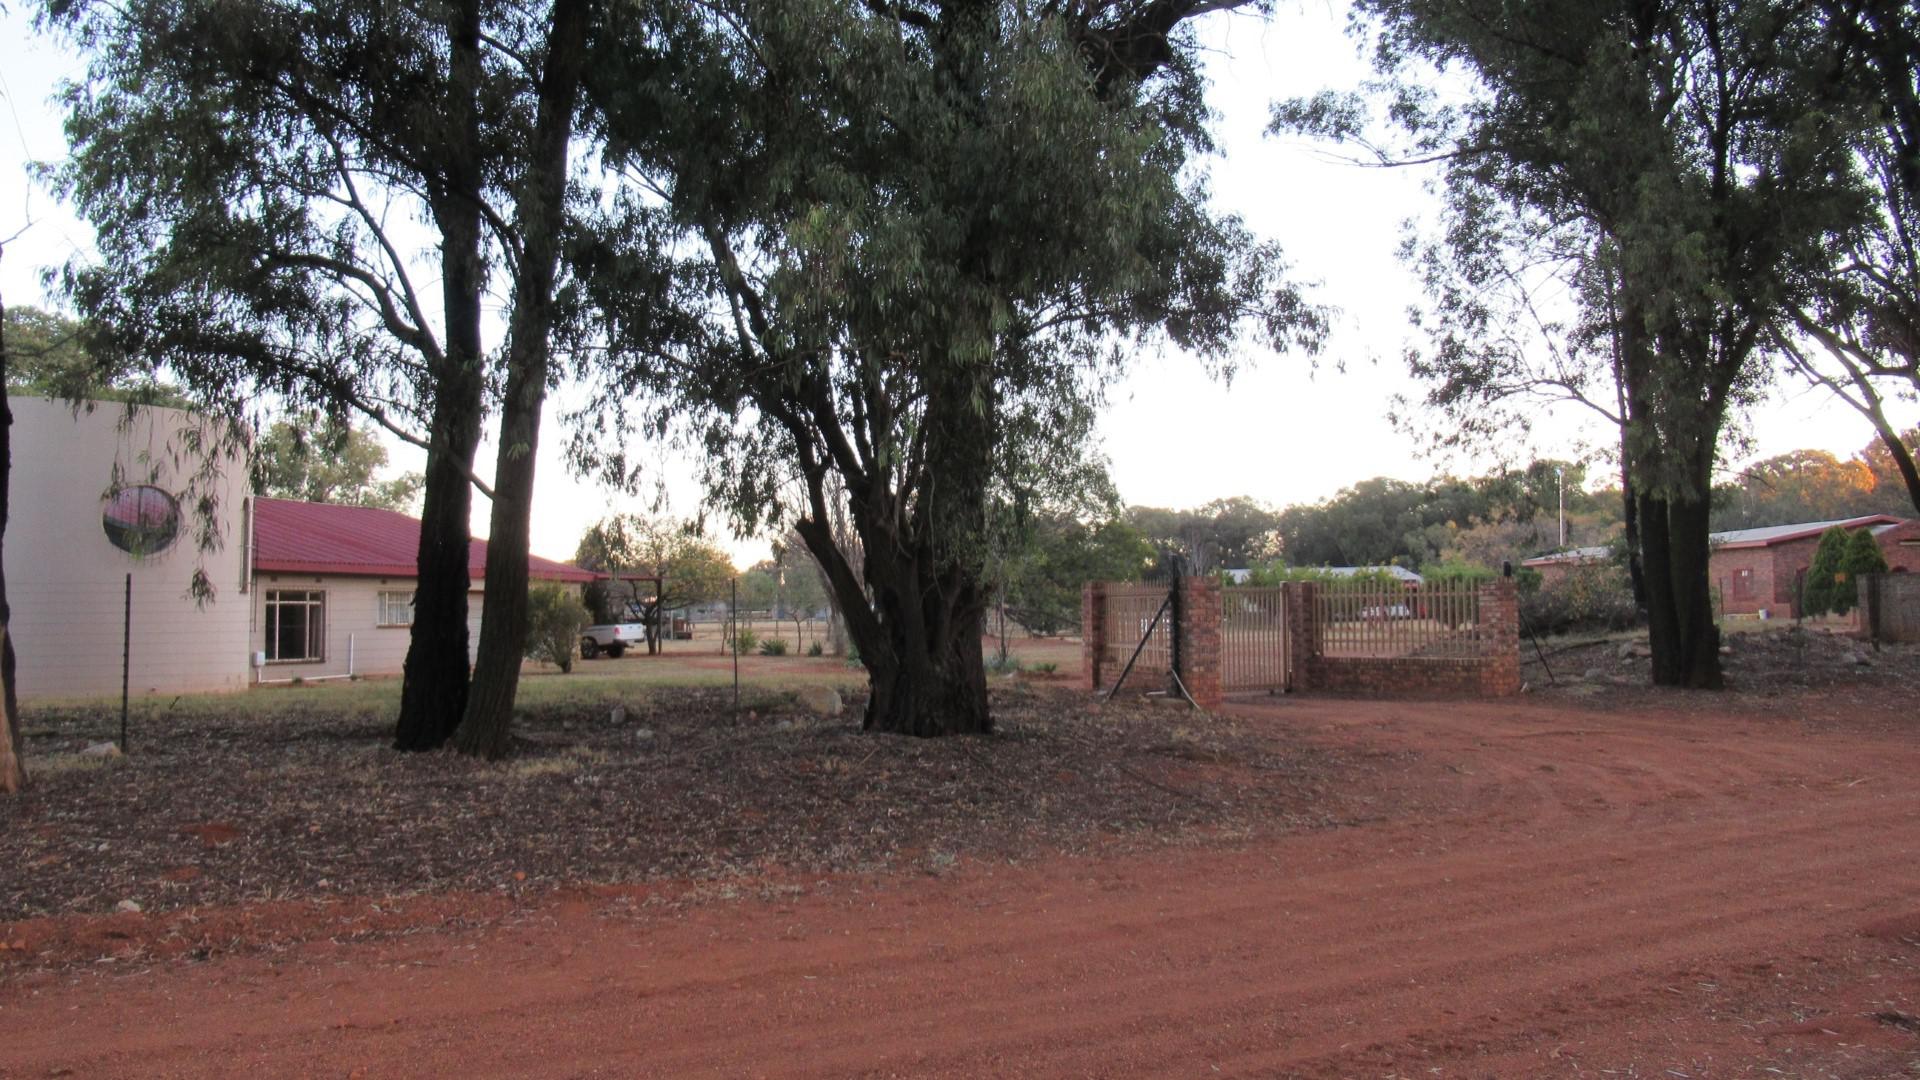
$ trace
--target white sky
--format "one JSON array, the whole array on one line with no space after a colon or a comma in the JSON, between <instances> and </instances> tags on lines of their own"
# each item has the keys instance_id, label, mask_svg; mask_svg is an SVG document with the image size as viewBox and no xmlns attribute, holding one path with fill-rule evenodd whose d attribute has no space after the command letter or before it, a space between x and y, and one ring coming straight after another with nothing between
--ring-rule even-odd
<instances>
[{"instance_id":1,"label":"white sky","mask_svg":"<svg viewBox=\"0 0 1920 1080\"><path fill-rule=\"evenodd\" d=\"M1222 156L1211 169L1217 204L1242 216L1257 235L1280 241L1301 280L1315 283L1314 299L1339 309L1328 346L1316 366L1307 358L1249 349L1231 386L1210 380L1193 359L1174 353L1140 357L1128 378L1116 387L1100 427L1118 490L1132 504L1184 507L1242 493L1276 505L1319 500L1356 481L1379 475L1421 480L1437 471L1385 417L1390 395L1418 392L1398 358L1409 333L1405 311L1418 297L1416 282L1395 256L1403 220L1430 212L1424 171L1367 169L1340 162L1306 143L1263 136L1270 102L1327 88L1352 88L1369 74L1355 43L1344 35L1345 5L1326 0L1306 0L1267 19L1215 15L1205 29ZM61 81L79 75L82 64L56 42L34 35L24 5L14 4L0 22L0 240L13 236L0 263L0 289L9 303L46 304L40 271L90 250L90 231L28 176L29 162L58 160L66 152L58 108L49 100ZM532 531L536 553L568 558L585 526L612 511L643 507L569 475L558 453L565 435L551 409L544 427ZM1806 446L1849 456L1873 437L1868 423L1824 394L1784 385L1753 419L1756 458ZM1570 411L1537 421L1532 447L1503 447L1509 458L1540 454L1570 455L1602 436ZM691 464L657 453L673 513L691 515L700 499ZM765 556L765 542L750 538L730 542L740 566ZM418 469L419 454L396 446L395 467ZM487 502L476 498L475 535L486 535ZM482 446L481 469L490 472L495 448ZM1491 463L1451 462L1456 473Z\"/></svg>"}]
</instances>

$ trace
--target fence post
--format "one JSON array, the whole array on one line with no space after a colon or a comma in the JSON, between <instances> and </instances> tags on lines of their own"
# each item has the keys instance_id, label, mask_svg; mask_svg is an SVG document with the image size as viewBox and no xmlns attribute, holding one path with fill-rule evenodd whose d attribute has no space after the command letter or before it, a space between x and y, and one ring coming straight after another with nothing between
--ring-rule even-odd
<instances>
[{"instance_id":1,"label":"fence post","mask_svg":"<svg viewBox=\"0 0 1920 1080\"><path fill-rule=\"evenodd\" d=\"M1221 587L1216 579L1206 576L1184 576L1176 579L1181 617L1175 628L1178 640L1179 678L1196 705L1209 710L1218 708L1223 702L1221 645L1222 603Z\"/></svg>"},{"instance_id":2,"label":"fence post","mask_svg":"<svg viewBox=\"0 0 1920 1080\"><path fill-rule=\"evenodd\" d=\"M1517 592L1513 578L1499 578L1480 586L1478 619L1485 651L1481 659L1481 693L1487 696L1511 696L1519 693L1521 688L1520 671Z\"/></svg>"},{"instance_id":3,"label":"fence post","mask_svg":"<svg viewBox=\"0 0 1920 1080\"><path fill-rule=\"evenodd\" d=\"M1317 585L1312 582L1287 582L1282 585L1287 623L1287 664L1290 675L1290 691L1307 692L1316 688L1315 659L1321 651L1318 639L1317 610Z\"/></svg>"},{"instance_id":4,"label":"fence post","mask_svg":"<svg viewBox=\"0 0 1920 1080\"><path fill-rule=\"evenodd\" d=\"M1106 635L1106 587L1104 582L1090 581L1083 585L1081 621L1082 641L1082 669L1080 686L1087 690L1098 690L1102 684L1100 668Z\"/></svg>"}]
</instances>

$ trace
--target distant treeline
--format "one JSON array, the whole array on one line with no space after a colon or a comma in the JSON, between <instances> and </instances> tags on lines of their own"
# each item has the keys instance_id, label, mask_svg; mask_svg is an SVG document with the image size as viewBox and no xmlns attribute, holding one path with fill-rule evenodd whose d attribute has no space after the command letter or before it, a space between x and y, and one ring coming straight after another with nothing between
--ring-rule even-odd
<instances>
[{"instance_id":1,"label":"distant treeline","mask_svg":"<svg viewBox=\"0 0 1920 1080\"><path fill-rule=\"evenodd\" d=\"M1581 463L1539 460L1522 469L1420 482L1378 477L1358 483L1321 502L1274 508L1244 495L1189 509L1129 507L1125 519L1159 550L1179 551L1206 569L1260 566L1280 562L1294 566L1402 566L1417 569L1443 563L1493 568L1559 548L1613 544L1623 533L1622 493L1605 475ZM1714 489L1712 527L1717 530L1846 518L1878 513L1913 516L1917 513L1885 448L1877 440L1845 460L1822 450L1799 450L1762 460L1730 476ZM1564 473L1566 537L1560 538L1561 469Z\"/></svg>"}]
</instances>

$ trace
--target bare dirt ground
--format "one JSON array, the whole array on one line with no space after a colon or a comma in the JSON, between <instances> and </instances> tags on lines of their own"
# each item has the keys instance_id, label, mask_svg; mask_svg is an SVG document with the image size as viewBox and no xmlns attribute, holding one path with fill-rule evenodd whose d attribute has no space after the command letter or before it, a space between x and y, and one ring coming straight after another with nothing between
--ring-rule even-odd
<instances>
[{"instance_id":1,"label":"bare dirt ground","mask_svg":"<svg viewBox=\"0 0 1920 1080\"><path fill-rule=\"evenodd\" d=\"M1022 856L961 844L952 859L843 873L781 871L689 881L188 907L161 914L57 915L0 926L0 936L31 932L0 984L0 1076L751 1076L1214 1075L1336 1077L1890 1077L1920 1075L1920 730L1905 656L1893 654L1808 687L1749 684L1731 696L1666 695L1630 686L1544 693L1504 703L1397 703L1278 698L1229 706L1224 726L1270 750L1148 757L1139 798L1195 803L1188 820L1140 827L1167 842L1083 843L1065 855L1046 833ZM1245 828L1208 833L1210 815L1256 797L1266 761L1320 761L1341 781L1317 795L1321 820L1239 810ZM209 960L155 959L154 941L198 921L233 939Z\"/></svg>"}]
</instances>

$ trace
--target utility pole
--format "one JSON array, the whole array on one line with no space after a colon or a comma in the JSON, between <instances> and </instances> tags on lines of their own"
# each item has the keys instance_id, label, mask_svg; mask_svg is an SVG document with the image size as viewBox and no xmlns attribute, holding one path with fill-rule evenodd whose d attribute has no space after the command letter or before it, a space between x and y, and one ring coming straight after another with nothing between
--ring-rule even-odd
<instances>
[{"instance_id":1,"label":"utility pole","mask_svg":"<svg viewBox=\"0 0 1920 1080\"><path fill-rule=\"evenodd\" d=\"M1558 546L1564 548L1567 542L1566 529L1565 504L1564 467L1557 466L1556 471L1558 479L1559 499L1559 513Z\"/></svg>"}]
</instances>

